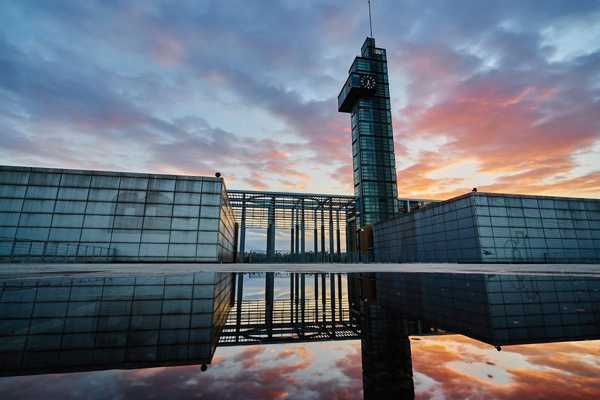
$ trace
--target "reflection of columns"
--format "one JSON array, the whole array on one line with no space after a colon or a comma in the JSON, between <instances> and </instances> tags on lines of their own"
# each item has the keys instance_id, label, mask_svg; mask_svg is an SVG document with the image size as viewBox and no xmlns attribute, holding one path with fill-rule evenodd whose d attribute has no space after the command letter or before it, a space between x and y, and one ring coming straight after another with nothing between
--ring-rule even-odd
<instances>
[{"instance_id":1,"label":"reflection of columns","mask_svg":"<svg viewBox=\"0 0 600 400\"><path fill-rule=\"evenodd\" d=\"M332 272L330 275L330 302L331 310L332 332L333 336L335 336L335 328L332 328L335 326L336 316L336 310L335 297L336 299L335 291L336 293L335 286L335 276Z\"/></svg>"},{"instance_id":2,"label":"reflection of columns","mask_svg":"<svg viewBox=\"0 0 600 400\"><path fill-rule=\"evenodd\" d=\"M330 258L330 262L333 258L334 254L334 232L333 234L334 229L333 218L332 199L330 199L329 208L329 242Z\"/></svg>"},{"instance_id":3,"label":"reflection of columns","mask_svg":"<svg viewBox=\"0 0 600 400\"><path fill-rule=\"evenodd\" d=\"M299 274L295 272L295 280L294 284L295 290L295 297L294 301L295 309L295 322L297 323L299 319L298 317L299 313L299 297L300 299L299 293L300 289L299 288Z\"/></svg>"},{"instance_id":4,"label":"reflection of columns","mask_svg":"<svg viewBox=\"0 0 600 400\"><path fill-rule=\"evenodd\" d=\"M316 257L318 253L318 231L317 226L318 228L317 221L317 211L315 208L314 213L314 233L313 231L314 246L313 251L314 249L315 257Z\"/></svg>"},{"instance_id":5,"label":"reflection of columns","mask_svg":"<svg viewBox=\"0 0 600 400\"><path fill-rule=\"evenodd\" d=\"M324 324L326 321L327 312L326 305L326 280L325 273L321 273L321 305L323 318L322 320Z\"/></svg>"},{"instance_id":6,"label":"reflection of columns","mask_svg":"<svg viewBox=\"0 0 600 400\"><path fill-rule=\"evenodd\" d=\"M305 252L305 214L304 203L304 199L302 199L301 206L301 234L300 251L303 256L304 256Z\"/></svg>"},{"instance_id":7,"label":"reflection of columns","mask_svg":"<svg viewBox=\"0 0 600 400\"><path fill-rule=\"evenodd\" d=\"M294 324L294 299L295 295L294 288L295 275L294 273L290 273L290 323Z\"/></svg>"},{"instance_id":8,"label":"reflection of columns","mask_svg":"<svg viewBox=\"0 0 600 400\"><path fill-rule=\"evenodd\" d=\"M301 284L300 293L301 297L300 301L301 307L301 319L302 331L304 331L305 319L305 274L301 272L300 277L300 286Z\"/></svg>"},{"instance_id":9,"label":"reflection of columns","mask_svg":"<svg viewBox=\"0 0 600 400\"><path fill-rule=\"evenodd\" d=\"M266 272L265 291L265 323L267 331L268 337L272 337L273 311L274 289L274 272Z\"/></svg>"},{"instance_id":10,"label":"reflection of columns","mask_svg":"<svg viewBox=\"0 0 600 400\"><path fill-rule=\"evenodd\" d=\"M236 308L236 341L239 340L239 336L241 323L242 303L243 295L243 273L238 273L237 289L236 300L237 301Z\"/></svg>"},{"instance_id":11,"label":"reflection of columns","mask_svg":"<svg viewBox=\"0 0 600 400\"><path fill-rule=\"evenodd\" d=\"M267 256L273 257L275 253L275 199L273 196L271 199L271 204L269 209L267 235Z\"/></svg>"},{"instance_id":12,"label":"reflection of columns","mask_svg":"<svg viewBox=\"0 0 600 400\"><path fill-rule=\"evenodd\" d=\"M240 258L239 262L245 262L244 252L245 254L245 245L246 223L246 205L245 194L243 194L242 201L241 219L240 232L240 243L239 248Z\"/></svg>"},{"instance_id":13,"label":"reflection of columns","mask_svg":"<svg viewBox=\"0 0 600 400\"><path fill-rule=\"evenodd\" d=\"M336 210L336 234L337 252L338 260L341 255L341 251L340 234L340 225L339 214L339 210Z\"/></svg>"},{"instance_id":14,"label":"reflection of columns","mask_svg":"<svg viewBox=\"0 0 600 400\"><path fill-rule=\"evenodd\" d=\"M317 322L319 321L319 301L318 303L319 297L319 283L318 274L314 273L314 292L315 312L315 316L314 321Z\"/></svg>"},{"instance_id":15,"label":"reflection of columns","mask_svg":"<svg viewBox=\"0 0 600 400\"><path fill-rule=\"evenodd\" d=\"M339 312L338 317L340 321L343 321L344 319L342 304L342 279L341 274L337 274L338 292L338 302Z\"/></svg>"}]
</instances>

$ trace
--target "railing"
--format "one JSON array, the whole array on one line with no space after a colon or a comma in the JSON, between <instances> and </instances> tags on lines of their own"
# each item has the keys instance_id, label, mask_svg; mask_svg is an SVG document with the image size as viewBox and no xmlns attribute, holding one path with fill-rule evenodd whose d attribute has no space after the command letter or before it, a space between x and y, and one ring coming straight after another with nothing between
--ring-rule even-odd
<instances>
[{"instance_id":1,"label":"railing","mask_svg":"<svg viewBox=\"0 0 600 400\"><path fill-rule=\"evenodd\" d=\"M363 254L360 258L358 253L349 253L343 252L339 254L307 252L303 254L276 253L272 255L268 255L264 253L250 252L246 252L243 256L243 262L242 259L242 254L238 255L239 262L248 263L254 263L258 264L263 263L362 263L373 262L372 256Z\"/></svg>"},{"instance_id":2,"label":"railing","mask_svg":"<svg viewBox=\"0 0 600 400\"><path fill-rule=\"evenodd\" d=\"M5 238L0 238L0 262L4 263L27 262L41 262L45 263L60 262L111 262L115 254L115 249L87 245L76 242L46 241L38 241L25 239Z\"/></svg>"}]
</instances>

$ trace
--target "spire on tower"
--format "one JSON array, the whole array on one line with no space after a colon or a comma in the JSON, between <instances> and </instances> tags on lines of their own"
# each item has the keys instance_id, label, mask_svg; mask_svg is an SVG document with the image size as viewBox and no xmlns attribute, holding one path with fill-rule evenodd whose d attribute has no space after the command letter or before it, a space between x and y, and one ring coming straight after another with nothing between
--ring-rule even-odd
<instances>
[{"instance_id":1,"label":"spire on tower","mask_svg":"<svg viewBox=\"0 0 600 400\"><path fill-rule=\"evenodd\" d=\"M370 33L370 37L373 37L372 23L371 12L371 0L368 0L369 18Z\"/></svg>"}]
</instances>

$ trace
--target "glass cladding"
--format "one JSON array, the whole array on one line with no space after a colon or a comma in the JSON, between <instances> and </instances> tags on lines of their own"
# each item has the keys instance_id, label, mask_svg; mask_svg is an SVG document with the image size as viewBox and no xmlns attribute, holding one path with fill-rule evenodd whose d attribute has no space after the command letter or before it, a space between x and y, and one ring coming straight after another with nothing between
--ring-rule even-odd
<instances>
[{"instance_id":1,"label":"glass cladding","mask_svg":"<svg viewBox=\"0 0 600 400\"><path fill-rule=\"evenodd\" d=\"M14 257L33 257L41 261L55 261L60 258L85 257L85 261L179 261L200 262L228 261L232 259L234 228L233 214L226 198L226 190L222 181L211 177L194 177L45 169L39 168L0 167L0 257L5 260Z\"/></svg>"},{"instance_id":2,"label":"glass cladding","mask_svg":"<svg viewBox=\"0 0 600 400\"><path fill-rule=\"evenodd\" d=\"M533 196L502 195L497 194L473 193L463 197L432 205L386 222L376 224L374 230L375 256L378 261L451 262L482 262L553 263L570 262L595 263L600 261L600 200Z\"/></svg>"},{"instance_id":3,"label":"glass cladding","mask_svg":"<svg viewBox=\"0 0 600 400\"><path fill-rule=\"evenodd\" d=\"M375 77L376 85L374 93L357 98L352 107L351 116L354 181L354 188L355 194L359 199L358 205L360 213L361 225L369 224L388 219L397 213L397 191L395 161L387 69L387 62L385 50L376 48L374 39L367 38L361 50L361 57L356 58L350 69L350 76L360 80L360 74L368 74Z\"/></svg>"}]
</instances>

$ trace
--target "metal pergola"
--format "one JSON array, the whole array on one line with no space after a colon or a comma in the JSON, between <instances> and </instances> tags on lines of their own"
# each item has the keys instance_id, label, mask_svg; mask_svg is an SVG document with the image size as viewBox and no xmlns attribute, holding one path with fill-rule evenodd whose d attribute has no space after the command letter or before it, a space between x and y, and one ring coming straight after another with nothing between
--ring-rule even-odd
<instances>
[{"instance_id":1,"label":"metal pergola","mask_svg":"<svg viewBox=\"0 0 600 400\"><path fill-rule=\"evenodd\" d=\"M356 200L355 196L305 193L256 191L246 190L229 190L228 195L239 229L239 252L243 256L245 252L245 245L246 229L253 228L266 229L267 233L266 253L267 257L275 255L275 239L276 229L284 229L290 231L290 254L304 256L308 251L307 236L312 236L313 243L311 247L314 254L337 256L341 256L341 232L345 233L345 249L352 249L352 231L356 217ZM329 243L327 247L326 237Z\"/></svg>"}]
</instances>

